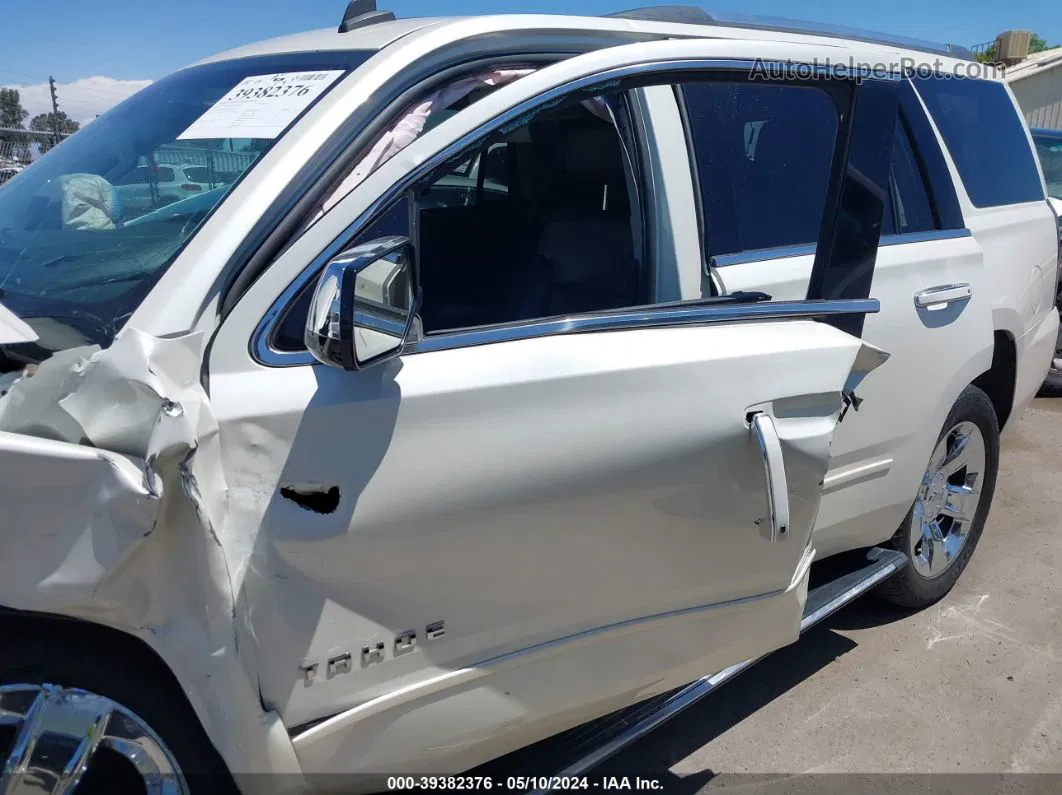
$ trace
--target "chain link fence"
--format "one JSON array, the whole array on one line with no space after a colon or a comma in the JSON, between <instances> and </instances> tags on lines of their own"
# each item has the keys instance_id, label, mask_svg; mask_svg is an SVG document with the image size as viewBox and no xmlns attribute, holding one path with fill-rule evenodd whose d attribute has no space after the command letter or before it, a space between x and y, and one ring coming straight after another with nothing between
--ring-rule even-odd
<instances>
[{"instance_id":1,"label":"chain link fence","mask_svg":"<svg viewBox=\"0 0 1062 795\"><path fill-rule=\"evenodd\" d=\"M144 167L148 167L152 159L157 166L172 166L193 167L201 170L201 180L197 175L196 180L207 184L211 188L230 183L250 167L251 163L259 156L259 152L233 151L183 144L178 142L160 148L143 160ZM54 134L34 131L0 128L0 186L31 164L56 145L57 139ZM60 140L68 136L59 136Z\"/></svg>"},{"instance_id":2,"label":"chain link fence","mask_svg":"<svg viewBox=\"0 0 1062 795\"><path fill-rule=\"evenodd\" d=\"M0 128L0 186L56 145L57 137L54 133L4 128ZM67 136L57 136L60 140Z\"/></svg>"},{"instance_id":3,"label":"chain link fence","mask_svg":"<svg viewBox=\"0 0 1062 795\"><path fill-rule=\"evenodd\" d=\"M155 154L156 162L161 165L195 166L205 168L218 176L218 181L230 181L248 169L258 155L258 152L237 152L176 144L160 147Z\"/></svg>"}]
</instances>

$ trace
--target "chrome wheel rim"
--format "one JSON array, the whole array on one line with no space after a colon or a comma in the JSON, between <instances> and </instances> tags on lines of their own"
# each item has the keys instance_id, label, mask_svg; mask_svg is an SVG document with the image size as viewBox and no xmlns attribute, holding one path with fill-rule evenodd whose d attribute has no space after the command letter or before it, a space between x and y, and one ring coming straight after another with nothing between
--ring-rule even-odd
<instances>
[{"instance_id":1,"label":"chrome wheel rim","mask_svg":"<svg viewBox=\"0 0 1062 795\"><path fill-rule=\"evenodd\" d=\"M130 763L143 780L145 791L150 795L188 795L187 787L173 754L145 722L129 710L109 699L87 691L46 684L16 684L0 686L0 727L14 728L15 735L0 774L0 792L4 795L25 794L70 795L92 765L98 751L105 749L117 753Z\"/></svg>"},{"instance_id":2,"label":"chrome wheel rim","mask_svg":"<svg viewBox=\"0 0 1062 795\"><path fill-rule=\"evenodd\" d=\"M913 510L909 552L915 569L923 578L934 579L947 571L964 548L977 513L987 460L985 440L978 426L965 420L957 424L946 433L936 447L921 483Z\"/></svg>"}]
</instances>

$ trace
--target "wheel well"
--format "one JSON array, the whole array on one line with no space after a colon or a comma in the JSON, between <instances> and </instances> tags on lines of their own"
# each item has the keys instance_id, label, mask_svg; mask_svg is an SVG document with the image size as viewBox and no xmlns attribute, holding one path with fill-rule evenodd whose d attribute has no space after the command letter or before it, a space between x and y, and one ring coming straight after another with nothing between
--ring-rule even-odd
<instances>
[{"instance_id":1,"label":"wheel well","mask_svg":"<svg viewBox=\"0 0 1062 795\"><path fill-rule=\"evenodd\" d=\"M127 665L138 666L152 673L160 690L164 690L170 697L181 699L193 715L194 709L184 689L172 671L154 649L141 639L128 633L107 626L65 616L16 610L0 606L0 634L10 642L17 642L19 636L30 636L74 650L79 649L104 650Z\"/></svg>"},{"instance_id":2,"label":"wheel well","mask_svg":"<svg viewBox=\"0 0 1062 795\"><path fill-rule=\"evenodd\" d=\"M997 330L994 334L994 348L991 368L974 380L973 385L983 390L989 397L994 407L1000 429L1002 430L1009 418L1013 404L1016 373L1016 348L1014 340L1007 332Z\"/></svg>"}]
</instances>

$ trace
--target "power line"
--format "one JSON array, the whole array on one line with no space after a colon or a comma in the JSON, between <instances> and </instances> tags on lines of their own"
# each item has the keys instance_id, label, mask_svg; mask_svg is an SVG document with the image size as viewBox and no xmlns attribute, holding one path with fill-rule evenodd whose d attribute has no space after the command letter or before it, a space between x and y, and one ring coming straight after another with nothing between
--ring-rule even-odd
<instances>
[{"instance_id":1,"label":"power line","mask_svg":"<svg viewBox=\"0 0 1062 795\"><path fill-rule=\"evenodd\" d=\"M143 85L131 86L100 86L94 85L88 86L80 85L81 81L77 81L67 86L75 86L78 94L84 96L101 100L118 102L145 87L154 81L145 79L143 80L117 81L131 83L143 83ZM17 90L24 91L28 89L42 89L50 83L46 80L41 80L31 84L20 84L16 86L9 86Z\"/></svg>"},{"instance_id":2,"label":"power line","mask_svg":"<svg viewBox=\"0 0 1062 795\"><path fill-rule=\"evenodd\" d=\"M33 78L35 80L41 80L40 76L15 70L8 69L4 68L0 68L0 72L11 74L20 75L20 76Z\"/></svg>"},{"instance_id":3,"label":"power line","mask_svg":"<svg viewBox=\"0 0 1062 795\"><path fill-rule=\"evenodd\" d=\"M131 91L123 94L103 95L87 93L74 86L66 85L65 88L68 94L72 94L79 101L86 102L84 101L116 104L133 95L137 91ZM76 101L73 99L68 99L67 102Z\"/></svg>"},{"instance_id":4,"label":"power line","mask_svg":"<svg viewBox=\"0 0 1062 795\"><path fill-rule=\"evenodd\" d=\"M104 101L120 101L142 89L144 86L131 87L127 90L117 89L105 91L100 91L92 88L88 88L75 84L64 84L68 90L74 90L77 96ZM46 81L32 86L10 86L24 95L43 90L50 84ZM29 93L27 89L33 89Z\"/></svg>"}]
</instances>

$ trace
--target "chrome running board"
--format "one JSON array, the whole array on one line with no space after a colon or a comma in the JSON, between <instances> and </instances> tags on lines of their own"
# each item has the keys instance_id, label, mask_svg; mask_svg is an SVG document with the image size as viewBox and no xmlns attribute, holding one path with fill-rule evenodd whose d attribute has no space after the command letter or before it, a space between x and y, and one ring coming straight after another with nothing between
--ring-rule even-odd
<instances>
[{"instance_id":1,"label":"chrome running board","mask_svg":"<svg viewBox=\"0 0 1062 795\"><path fill-rule=\"evenodd\" d=\"M575 777L584 775L617 753L657 728L769 655L764 655L737 664L678 689L612 714L565 734L566 743L584 747L595 738L600 738L596 747L552 775L557 778ZM874 547L867 553L865 565L809 591L800 628L801 634L868 591L907 565L907 557L901 552ZM552 790L540 788L534 795L544 795Z\"/></svg>"}]
</instances>

